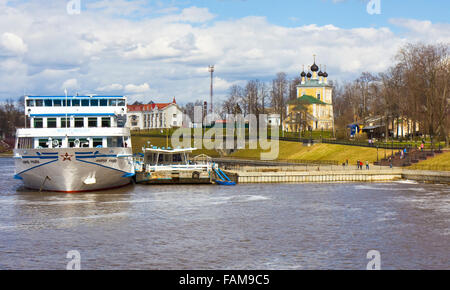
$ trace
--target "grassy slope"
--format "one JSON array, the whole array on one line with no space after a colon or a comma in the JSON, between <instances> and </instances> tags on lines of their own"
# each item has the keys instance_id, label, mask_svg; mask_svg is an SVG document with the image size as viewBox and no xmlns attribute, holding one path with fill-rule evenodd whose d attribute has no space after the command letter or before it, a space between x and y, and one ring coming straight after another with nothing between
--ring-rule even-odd
<instances>
[{"instance_id":1,"label":"grassy slope","mask_svg":"<svg viewBox=\"0 0 450 290\"><path fill-rule=\"evenodd\" d=\"M439 154L432 158L430 158L424 161L422 161L407 168L409 169L430 170L439 170L450 171L450 152L444 152L446 153Z\"/></svg>"},{"instance_id":2,"label":"grassy slope","mask_svg":"<svg viewBox=\"0 0 450 290\"><path fill-rule=\"evenodd\" d=\"M304 146L300 143L294 142L280 141L279 154L278 159L294 159L301 160L299 159L312 160L336 160L342 163L348 158L349 164L355 164L357 160L373 162L377 160L377 150L373 148L327 144L316 144L310 147ZM243 150L239 150L230 156L243 158L248 157L255 158L259 158L262 149L253 150L245 149ZM379 157L382 158L382 150L379 150Z\"/></svg>"}]
</instances>

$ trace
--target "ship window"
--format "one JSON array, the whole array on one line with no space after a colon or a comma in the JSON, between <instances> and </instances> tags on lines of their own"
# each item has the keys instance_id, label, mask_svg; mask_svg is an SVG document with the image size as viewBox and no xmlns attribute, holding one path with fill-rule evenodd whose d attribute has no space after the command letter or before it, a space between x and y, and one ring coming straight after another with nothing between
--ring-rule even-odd
<instances>
[{"instance_id":1,"label":"ship window","mask_svg":"<svg viewBox=\"0 0 450 290\"><path fill-rule=\"evenodd\" d=\"M80 100L72 100L72 106L80 106Z\"/></svg>"},{"instance_id":2,"label":"ship window","mask_svg":"<svg viewBox=\"0 0 450 290\"><path fill-rule=\"evenodd\" d=\"M34 118L34 128L43 128L43 119L41 118Z\"/></svg>"},{"instance_id":3,"label":"ship window","mask_svg":"<svg viewBox=\"0 0 450 290\"><path fill-rule=\"evenodd\" d=\"M102 117L102 127L111 127L111 121L110 117Z\"/></svg>"},{"instance_id":4,"label":"ship window","mask_svg":"<svg viewBox=\"0 0 450 290\"><path fill-rule=\"evenodd\" d=\"M47 121L47 128L56 128L57 126L56 118L48 118Z\"/></svg>"},{"instance_id":5,"label":"ship window","mask_svg":"<svg viewBox=\"0 0 450 290\"><path fill-rule=\"evenodd\" d=\"M91 100L90 103L91 106L98 106L99 104L98 100Z\"/></svg>"},{"instance_id":6,"label":"ship window","mask_svg":"<svg viewBox=\"0 0 450 290\"><path fill-rule=\"evenodd\" d=\"M32 149L33 147L33 138L25 137L21 137L23 138L18 138L18 142L17 147L19 149Z\"/></svg>"},{"instance_id":7,"label":"ship window","mask_svg":"<svg viewBox=\"0 0 450 290\"><path fill-rule=\"evenodd\" d=\"M84 118L75 118L75 126L76 128L80 128L84 127Z\"/></svg>"},{"instance_id":8,"label":"ship window","mask_svg":"<svg viewBox=\"0 0 450 290\"><path fill-rule=\"evenodd\" d=\"M61 100L55 100L53 101L54 103L55 108L56 107L60 107L62 103Z\"/></svg>"},{"instance_id":9,"label":"ship window","mask_svg":"<svg viewBox=\"0 0 450 290\"><path fill-rule=\"evenodd\" d=\"M52 100L46 100L44 101L45 107L52 107Z\"/></svg>"},{"instance_id":10,"label":"ship window","mask_svg":"<svg viewBox=\"0 0 450 290\"><path fill-rule=\"evenodd\" d=\"M37 100L35 101L36 107L42 107L43 105L43 100Z\"/></svg>"},{"instance_id":11,"label":"ship window","mask_svg":"<svg viewBox=\"0 0 450 290\"><path fill-rule=\"evenodd\" d=\"M117 104L117 100L115 99L110 99L109 102L109 106L116 106Z\"/></svg>"},{"instance_id":12,"label":"ship window","mask_svg":"<svg viewBox=\"0 0 450 290\"><path fill-rule=\"evenodd\" d=\"M121 137L107 137L107 146L108 148L115 147L123 147L123 138Z\"/></svg>"},{"instance_id":13,"label":"ship window","mask_svg":"<svg viewBox=\"0 0 450 290\"><path fill-rule=\"evenodd\" d=\"M101 138L93 138L93 147L96 148L101 147L103 143L103 139Z\"/></svg>"},{"instance_id":14,"label":"ship window","mask_svg":"<svg viewBox=\"0 0 450 290\"><path fill-rule=\"evenodd\" d=\"M52 141L52 148L60 148L62 147L62 143L64 141L60 138L53 138Z\"/></svg>"},{"instance_id":15,"label":"ship window","mask_svg":"<svg viewBox=\"0 0 450 290\"><path fill-rule=\"evenodd\" d=\"M27 100L27 106L31 106L30 107L34 106L34 100Z\"/></svg>"},{"instance_id":16,"label":"ship window","mask_svg":"<svg viewBox=\"0 0 450 290\"><path fill-rule=\"evenodd\" d=\"M89 105L89 100L81 100L81 105L85 107L88 107Z\"/></svg>"},{"instance_id":17,"label":"ship window","mask_svg":"<svg viewBox=\"0 0 450 290\"><path fill-rule=\"evenodd\" d=\"M47 139L39 139L38 144L39 147L44 148L48 148L49 146L48 147L49 140Z\"/></svg>"},{"instance_id":18,"label":"ship window","mask_svg":"<svg viewBox=\"0 0 450 290\"><path fill-rule=\"evenodd\" d=\"M70 119L68 118L63 117L62 119L61 117L61 128L66 128L66 121L67 123L67 127L70 127Z\"/></svg>"},{"instance_id":19,"label":"ship window","mask_svg":"<svg viewBox=\"0 0 450 290\"><path fill-rule=\"evenodd\" d=\"M100 106L107 106L108 102L108 100L102 99L100 101Z\"/></svg>"},{"instance_id":20,"label":"ship window","mask_svg":"<svg viewBox=\"0 0 450 290\"><path fill-rule=\"evenodd\" d=\"M118 106L125 106L125 99L119 99L118 102Z\"/></svg>"},{"instance_id":21,"label":"ship window","mask_svg":"<svg viewBox=\"0 0 450 290\"><path fill-rule=\"evenodd\" d=\"M92 117L88 118L88 127L96 127L98 126L97 122L97 118L95 117Z\"/></svg>"}]
</instances>

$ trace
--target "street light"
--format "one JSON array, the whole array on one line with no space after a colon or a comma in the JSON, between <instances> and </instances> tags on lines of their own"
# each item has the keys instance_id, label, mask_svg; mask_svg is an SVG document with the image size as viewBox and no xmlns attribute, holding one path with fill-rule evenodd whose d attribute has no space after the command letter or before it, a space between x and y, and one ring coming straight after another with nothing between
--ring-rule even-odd
<instances>
[{"instance_id":1,"label":"street light","mask_svg":"<svg viewBox=\"0 0 450 290\"><path fill-rule=\"evenodd\" d=\"M209 71L211 75L210 92L210 112L212 115L213 111L213 74L215 69L213 64L208 67L208 71Z\"/></svg>"}]
</instances>

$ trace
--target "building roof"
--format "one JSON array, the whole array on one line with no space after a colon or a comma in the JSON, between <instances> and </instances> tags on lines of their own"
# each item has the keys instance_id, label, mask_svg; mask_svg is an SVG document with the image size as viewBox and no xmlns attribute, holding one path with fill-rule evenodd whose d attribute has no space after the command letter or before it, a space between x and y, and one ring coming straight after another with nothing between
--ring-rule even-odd
<instances>
[{"instance_id":1,"label":"building roof","mask_svg":"<svg viewBox=\"0 0 450 290\"><path fill-rule=\"evenodd\" d=\"M307 104L315 104L326 105L328 104L312 96L308 95L304 95L299 98L295 99L294 99L288 102L289 105L298 105L306 103Z\"/></svg>"},{"instance_id":2,"label":"building roof","mask_svg":"<svg viewBox=\"0 0 450 290\"><path fill-rule=\"evenodd\" d=\"M159 110L163 109L168 106L173 104L176 105L176 100L174 96L172 103L156 103L150 102L149 104L129 105L127 107L128 111L132 112L141 111L150 111L155 109L156 108Z\"/></svg>"}]
</instances>

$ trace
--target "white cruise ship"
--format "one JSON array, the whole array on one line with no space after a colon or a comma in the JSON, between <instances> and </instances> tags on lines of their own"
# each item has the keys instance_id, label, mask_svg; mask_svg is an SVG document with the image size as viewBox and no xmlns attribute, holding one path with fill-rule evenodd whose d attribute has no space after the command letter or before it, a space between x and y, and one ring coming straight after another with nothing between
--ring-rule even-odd
<instances>
[{"instance_id":1,"label":"white cruise ship","mask_svg":"<svg viewBox=\"0 0 450 290\"><path fill-rule=\"evenodd\" d=\"M25 186L29 188L49 191L72 192L79 192L109 189L129 184L135 173L133 163L131 140L129 128L125 128L127 107L125 96L26 96L25 100L26 128L18 129L16 135L16 145L14 150L15 168L15 178L23 180Z\"/></svg>"}]
</instances>

